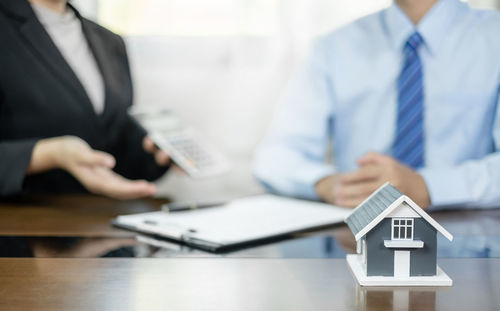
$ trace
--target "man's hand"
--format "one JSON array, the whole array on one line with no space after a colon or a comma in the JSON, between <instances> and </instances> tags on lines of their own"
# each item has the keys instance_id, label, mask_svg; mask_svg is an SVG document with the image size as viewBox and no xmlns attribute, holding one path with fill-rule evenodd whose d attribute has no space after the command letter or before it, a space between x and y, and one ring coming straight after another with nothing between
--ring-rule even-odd
<instances>
[{"instance_id":1,"label":"man's hand","mask_svg":"<svg viewBox=\"0 0 500 311\"><path fill-rule=\"evenodd\" d=\"M423 208L427 208L430 204L430 199L427 187L423 178L416 172L410 168L402 164L391 157L371 152L357 161L361 168L351 173L332 176L322 180L317 183L316 187L318 195L327 202L337 205L343 206L354 207L358 205L385 182L389 181L396 187ZM326 191L327 187L331 187L330 192ZM326 185L329 179L331 185Z\"/></svg>"},{"instance_id":2,"label":"man's hand","mask_svg":"<svg viewBox=\"0 0 500 311\"><path fill-rule=\"evenodd\" d=\"M335 205L336 203L336 199L334 195L334 189L337 189L337 186L339 182L339 177L340 179L341 175L334 174L326 177L322 179L316 183L315 188L317 195L324 201Z\"/></svg>"},{"instance_id":3,"label":"man's hand","mask_svg":"<svg viewBox=\"0 0 500 311\"><path fill-rule=\"evenodd\" d=\"M154 143L152 139L146 136L143 140L143 147L145 151L153 155L154 155L156 162L159 166L165 166L169 164L170 160L170 159L169 155L165 152L159 149Z\"/></svg>"},{"instance_id":4,"label":"man's hand","mask_svg":"<svg viewBox=\"0 0 500 311\"><path fill-rule=\"evenodd\" d=\"M126 179L112 171L115 164L115 160L113 156L107 153L94 150L84 141L79 138L72 136L59 137L41 140L35 145L27 174L33 174L57 168L64 169L74 176L83 185L92 193L99 194L119 199L129 199L154 195L156 191L155 185L143 180L134 181Z\"/></svg>"}]
</instances>

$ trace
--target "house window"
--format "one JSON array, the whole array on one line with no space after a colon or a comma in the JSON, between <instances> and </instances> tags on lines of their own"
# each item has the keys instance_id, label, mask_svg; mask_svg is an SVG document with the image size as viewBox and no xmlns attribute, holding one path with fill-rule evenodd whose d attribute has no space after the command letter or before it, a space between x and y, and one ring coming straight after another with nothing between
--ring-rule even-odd
<instances>
[{"instance_id":1,"label":"house window","mask_svg":"<svg viewBox=\"0 0 500 311\"><path fill-rule=\"evenodd\" d=\"M392 221L392 239L395 240L412 240L413 238L413 218L393 218Z\"/></svg>"}]
</instances>

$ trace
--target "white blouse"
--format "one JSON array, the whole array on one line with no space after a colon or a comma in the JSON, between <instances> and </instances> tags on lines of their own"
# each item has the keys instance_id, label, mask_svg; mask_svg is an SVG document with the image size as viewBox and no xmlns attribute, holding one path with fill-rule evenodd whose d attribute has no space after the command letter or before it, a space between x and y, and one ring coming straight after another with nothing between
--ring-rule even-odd
<instances>
[{"instance_id":1,"label":"white blouse","mask_svg":"<svg viewBox=\"0 0 500 311\"><path fill-rule=\"evenodd\" d=\"M94 56L83 33L81 22L76 16L72 9L68 8L63 14L60 14L40 5L35 4L31 4L34 11L40 22L43 26L83 86L90 99L96 113L100 114L104 111L105 97L105 89L103 79Z\"/></svg>"}]
</instances>

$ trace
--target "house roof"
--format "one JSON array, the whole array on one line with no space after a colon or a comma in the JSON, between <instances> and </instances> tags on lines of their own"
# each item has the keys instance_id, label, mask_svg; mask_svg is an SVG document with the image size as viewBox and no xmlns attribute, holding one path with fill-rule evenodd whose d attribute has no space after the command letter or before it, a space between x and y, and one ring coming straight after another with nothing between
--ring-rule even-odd
<instances>
[{"instance_id":1,"label":"house roof","mask_svg":"<svg viewBox=\"0 0 500 311\"><path fill-rule=\"evenodd\" d=\"M347 217L345 221L353 233L355 235L363 229L386 209L395 201L403 195L400 191L389 183L386 183L366 199Z\"/></svg>"},{"instance_id":2,"label":"house roof","mask_svg":"<svg viewBox=\"0 0 500 311\"><path fill-rule=\"evenodd\" d=\"M345 220L345 221L355 236L356 240L360 239L374 227L391 212L400 205L405 202L416 212L435 228L451 241L454 237L440 225L413 201L408 197L402 194L399 190L389 183L385 183L357 207L353 211Z\"/></svg>"}]
</instances>

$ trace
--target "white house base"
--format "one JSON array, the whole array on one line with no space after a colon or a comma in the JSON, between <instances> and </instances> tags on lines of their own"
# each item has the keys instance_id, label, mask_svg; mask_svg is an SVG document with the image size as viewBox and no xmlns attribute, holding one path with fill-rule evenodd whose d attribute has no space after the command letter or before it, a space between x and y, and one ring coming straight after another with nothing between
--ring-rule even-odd
<instances>
[{"instance_id":1,"label":"white house base","mask_svg":"<svg viewBox=\"0 0 500 311\"><path fill-rule=\"evenodd\" d=\"M355 277L361 286L452 286L452 279L437 265L437 275L433 276L422 276L400 277L378 276L367 276L362 261L363 260L362 255L356 254L347 255L347 261L349 266Z\"/></svg>"}]
</instances>

